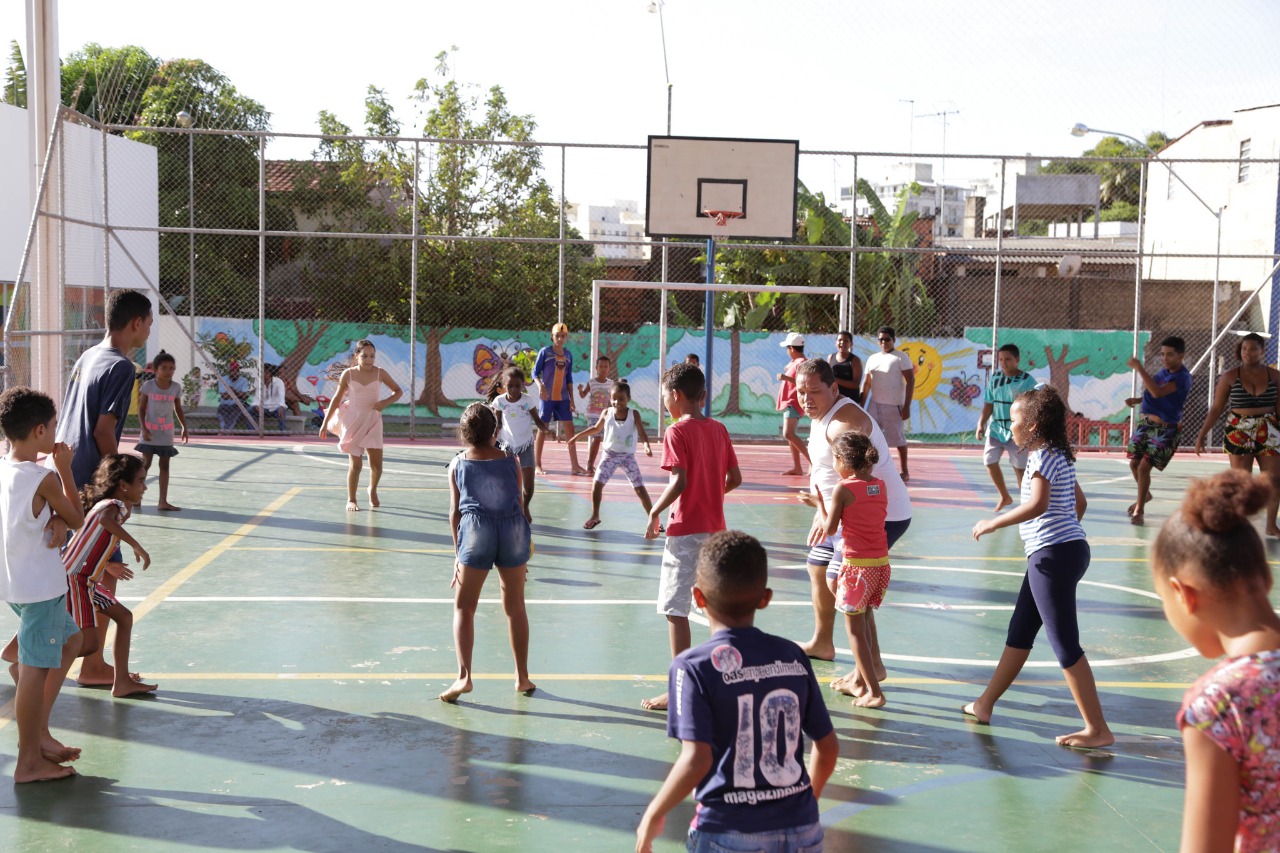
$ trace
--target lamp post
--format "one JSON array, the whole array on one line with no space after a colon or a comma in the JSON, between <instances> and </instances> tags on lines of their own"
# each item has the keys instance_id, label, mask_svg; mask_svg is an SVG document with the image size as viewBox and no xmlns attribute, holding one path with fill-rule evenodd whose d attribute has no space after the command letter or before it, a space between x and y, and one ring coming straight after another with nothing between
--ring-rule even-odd
<instances>
[{"instance_id":1,"label":"lamp post","mask_svg":"<svg viewBox=\"0 0 1280 853\"><path fill-rule=\"evenodd\" d=\"M1218 313L1218 295L1220 284L1220 272L1222 229L1222 215L1225 205L1215 208L1207 202L1187 184L1170 164L1162 160L1161 162L1169 172L1170 176L1178 181L1203 208L1216 218L1216 238L1214 278L1211 313L1211 331L1209 355L1209 374L1208 405L1212 407L1214 390L1213 379L1216 375L1216 354L1213 347L1217 337ZM1082 137L1090 133L1097 133L1114 136L1132 141L1148 152L1155 159L1159 160L1159 155L1151 147L1141 140L1128 134L1092 128L1082 123L1076 123L1070 131L1073 136ZM1139 198L1140 221L1144 208L1144 198Z\"/></svg>"},{"instance_id":2,"label":"lamp post","mask_svg":"<svg viewBox=\"0 0 1280 853\"><path fill-rule=\"evenodd\" d=\"M194 183L193 144L194 134L190 131L194 124L193 116L184 110L175 115L176 123L187 130L188 146L188 210L189 228L188 241L189 245L188 296L189 331L189 364L195 365L194 341L195 336L194 237Z\"/></svg>"},{"instance_id":3,"label":"lamp post","mask_svg":"<svg viewBox=\"0 0 1280 853\"><path fill-rule=\"evenodd\" d=\"M673 89L670 79L665 34L665 25L662 11L666 0L651 0L648 6L648 13L657 15L659 20L664 66L664 76L667 88L667 135L671 136L672 98Z\"/></svg>"}]
</instances>

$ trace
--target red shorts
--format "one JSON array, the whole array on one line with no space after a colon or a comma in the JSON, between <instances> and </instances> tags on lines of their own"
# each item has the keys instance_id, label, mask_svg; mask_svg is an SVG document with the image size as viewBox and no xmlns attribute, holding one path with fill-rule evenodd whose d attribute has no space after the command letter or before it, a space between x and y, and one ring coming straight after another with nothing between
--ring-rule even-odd
<instances>
[{"instance_id":1,"label":"red shorts","mask_svg":"<svg viewBox=\"0 0 1280 853\"><path fill-rule=\"evenodd\" d=\"M876 565L862 565L846 560L842 565L837 578L836 599L836 609L842 612L852 614L859 614L870 608L879 608L887 591L891 574L890 565L886 562Z\"/></svg>"},{"instance_id":2,"label":"red shorts","mask_svg":"<svg viewBox=\"0 0 1280 853\"><path fill-rule=\"evenodd\" d=\"M78 627L83 630L93 627L95 623L95 610L104 610L119 602L104 586L77 575L68 576L67 609Z\"/></svg>"}]
</instances>

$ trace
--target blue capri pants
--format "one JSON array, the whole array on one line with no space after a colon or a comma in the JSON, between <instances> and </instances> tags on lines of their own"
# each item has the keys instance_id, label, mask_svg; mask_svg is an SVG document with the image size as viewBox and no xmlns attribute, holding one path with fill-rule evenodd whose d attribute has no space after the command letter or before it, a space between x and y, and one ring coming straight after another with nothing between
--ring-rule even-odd
<instances>
[{"instance_id":1,"label":"blue capri pants","mask_svg":"<svg viewBox=\"0 0 1280 853\"><path fill-rule=\"evenodd\" d=\"M1042 624L1060 666L1064 669L1070 668L1085 655L1080 643L1076 603L1076 588L1086 571L1090 561L1090 549L1086 540L1080 539L1046 546L1027 556L1027 570L1009 624L1006 644L1012 648L1030 650Z\"/></svg>"}]
</instances>

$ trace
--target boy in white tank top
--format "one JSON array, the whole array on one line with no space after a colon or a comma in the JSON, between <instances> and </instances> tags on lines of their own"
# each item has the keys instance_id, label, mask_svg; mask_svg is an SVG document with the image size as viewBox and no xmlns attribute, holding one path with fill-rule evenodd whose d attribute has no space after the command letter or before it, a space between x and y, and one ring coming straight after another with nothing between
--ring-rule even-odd
<instances>
[{"instance_id":1,"label":"boy in white tank top","mask_svg":"<svg viewBox=\"0 0 1280 853\"><path fill-rule=\"evenodd\" d=\"M602 523L599 515L603 489L616 469L621 468L638 496L647 514L651 509L651 500L644 485L643 478L635 457L638 440L643 442L647 456L652 456L652 451L638 411L629 409L630 387L624 380L613 384L610 393L611 407L604 410L594 425L571 437L569 443L603 433L602 445L603 455L595 471L592 491L593 509L591 516L582 527L589 531Z\"/></svg>"},{"instance_id":2,"label":"boy in white tank top","mask_svg":"<svg viewBox=\"0 0 1280 853\"><path fill-rule=\"evenodd\" d=\"M18 684L14 702L18 733L18 759L14 774L15 782L47 781L75 775L74 769L64 764L79 757L80 749L65 746L51 736L49 725L50 711L66 675L81 646L79 631L66 606L67 578L57 546L66 537L62 524L49 529L54 512L71 529L83 524L83 511L70 469L74 451L64 443L55 444L56 412L51 398L31 388L17 387L0 394L0 427L12 448L0 464L0 527L3 531L3 545L0 549L0 593L19 617L16 661L5 655ZM56 471L51 471L37 461L40 454L51 456Z\"/></svg>"}]
</instances>

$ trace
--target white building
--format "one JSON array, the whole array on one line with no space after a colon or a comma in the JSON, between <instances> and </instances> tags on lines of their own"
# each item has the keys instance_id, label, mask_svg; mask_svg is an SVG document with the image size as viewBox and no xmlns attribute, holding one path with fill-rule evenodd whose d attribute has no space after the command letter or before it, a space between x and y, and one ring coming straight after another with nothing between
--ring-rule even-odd
<instances>
[{"instance_id":1,"label":"white building","mask_svg":"<svg viewBox=\"0 0 1280 853\"><path fill-rule=\"evenodd\" d=\"M1131 233L1122 227L1102 228L1100 221L1100 177L1095 174L1041 174L1041 161L1037 158L1027 157L992 161L992 172L988 177L975 181L972 195L986 199L982 207L983 232L993 234L999 229L1002 201L1006 234L1018 234L1020 221L1029 219L1048 221L1050 236L1083 239L1120 236L1129 233L1136 235L1136 223Z\"/></svg>"},{"instance_id":2,"label":"white building","mask_svg":"<svg viewBox=\"0 0 1280 853\"><path fill-rule=\"evenodd\" d=\"M644 261L650 257L650 243L645 234L645 216L639 209L638 202L631 200L615 200L611 205L594 205L566 202L566 217L569 224L576 228L583 238L593 241L623 241L619 242L600 242L594 247L596 257L612 260Z\"/></svg>"},{"instance_id":3,"label":"white building","mask_svg":"<svg viewBox=\"0 0 1280 853\"><path fill-rule=\"evenodd\" d=\"M932 164L919 162L900 162L889 166L881 175L866 178L882 204L891 212L895 209L898 193L913 182L920 185L922 192L907 199L907 211L917 211L920 217L934 217L934 236L960 236L963 220L966 200L972 192L969 188L953 185L945 185L934 180ZM851 187L840 187L841 212L848 216L851 209L858 216L870 216L872 207Z\"/></svg>"},{"instance_id":4,"label":"white building","mask_svg":"<svg viewBox=\"0 0 1280 853\"><path fill-rule=\"evenodd\" d=\"M1215 255L1218 232L1217 210L1221 209L1221 253L1225 255L1262 255L1254 258L1223 258L1219 272L1221 282L1237 282L1246 293L1269 284L1275 254L1280 253L1280 231L1276 230L1280 175L1276 161L1280 156L1280 104L1236 111L1230 119L1202 122L1165 147L1149 167L1144 230L1145 277L1158 280L1213 281L1215 270L1215 258L1168 257L1168 253ZM1264 292L1263 312L1269 312L1272 299ZM1216 160L1220 162L1177 162L1187 160Z\"/></svg>"}]
</instances>

